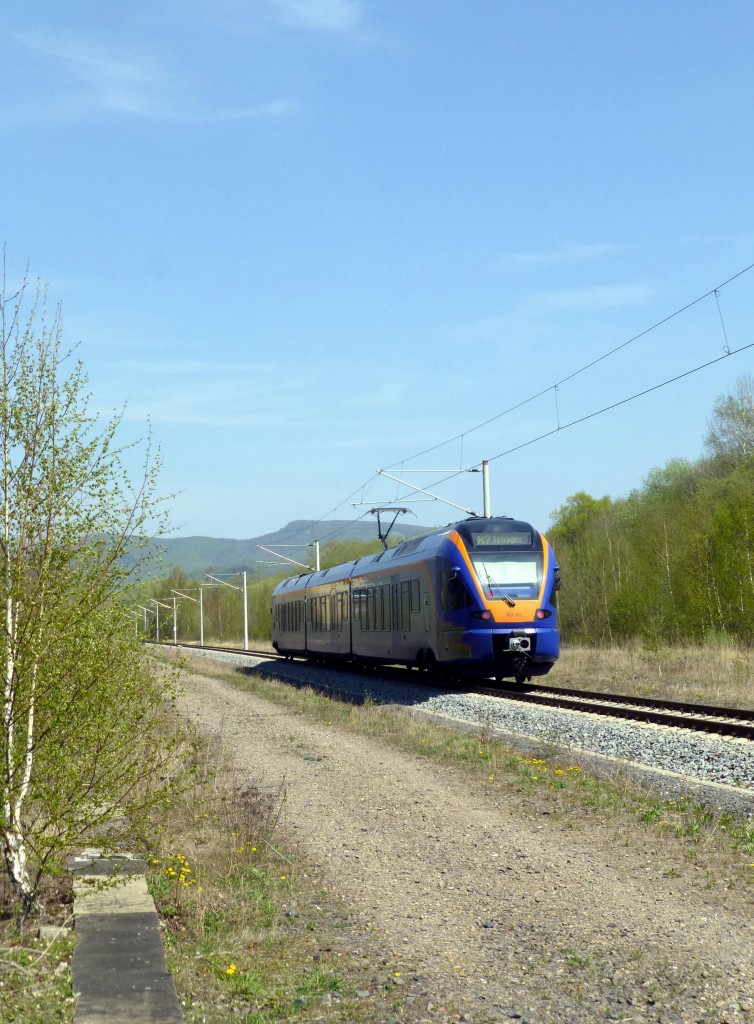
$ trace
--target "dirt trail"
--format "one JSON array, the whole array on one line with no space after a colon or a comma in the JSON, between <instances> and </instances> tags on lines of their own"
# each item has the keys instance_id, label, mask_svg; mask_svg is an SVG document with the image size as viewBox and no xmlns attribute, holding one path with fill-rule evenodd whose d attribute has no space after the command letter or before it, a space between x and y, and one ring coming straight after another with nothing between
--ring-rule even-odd
<instances>
[{"instance_id":1,"label":"dirt trail","mask_svg":"<svg viewBox=\"0 0 754 1024\"><path fill-rule=\"evenodd\" d=\"M572 831L561 818L528 811L519 797L496 788L485 793L445 769L383 747L379 742L311 722L209 676L190 675L182 710L204 733L221 734L241 777L270 786L285 781L287 825L305 860L316 867L328 889L344 897L364 936L379 943L407 980L405 1021L435 1021L454 1008L469 1022L523 1020L536 1024L623 1020L657 1022L754 1022L754 925L750 898L740 905L735 892L723 898L682 877L667 877L667 867L641 846L617 846L612 828Z\"/></svg>"}]
</instances>

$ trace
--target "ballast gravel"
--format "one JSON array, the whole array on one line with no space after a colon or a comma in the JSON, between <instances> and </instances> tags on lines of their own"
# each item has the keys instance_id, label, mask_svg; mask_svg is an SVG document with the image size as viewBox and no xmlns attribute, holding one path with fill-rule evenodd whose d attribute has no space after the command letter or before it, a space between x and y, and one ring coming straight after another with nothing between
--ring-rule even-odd
<instances>
[{"instance_id":1,"label":"ballast gravel","mask_svg":"<svg viewBox=\"0 0 754 1024\"><path fill-rule=\"evenodd\" d=\"M201 671L201 659L193 658L181 709L207 734L221 737L239 778L260 786L285 785L287 826L303 862L348 909L350 924L333 946L346 958L363 951L376 962L373 983L359 990L358 997L379 1005L386 982L383 963L394 965L393 984L401 986L401 1004L369 1020L415 1024L456 1021L472 1024L582 1024L618 1020L652 1024L733 1024L754 1022L754 919L750 885L727 890L715 879L714 889L693 862L664 862L667 846L653 847L651 829L617 839L613 828L549 813L510 787L477 787L451 770L391 749L377 741L310 721ZM437 700L446 711L475 701L417 689L399 702ZM396 702L395 686L370 680L368 688L374 698ZM340 1020L335 1004L313 1008L308 1020Z\"/></svg>"},{"instance_id":2,"label":"ballast gravel","mask_svg":"<svg viewBox=\"0 0 754 1024\"><path fill-rule=\"evenodd\" d=\"M299 662L272 662L246 655L214 651L211 657L237 664L247 664L298 684L333 688L362 700L365 694L375 701L403 706L412 710L499 732L516 734L540 740L558 749L584 751L679 775L683 777L754 792L754 745L751 741L620 720L596 715L549 708L477 694L468 695L435 687L392 682L377 674L369 677L340 670L326 670ZM720 793L718 802L739 811L747 799L738 800L734 794Z\"/></svg>"}]
</instances>

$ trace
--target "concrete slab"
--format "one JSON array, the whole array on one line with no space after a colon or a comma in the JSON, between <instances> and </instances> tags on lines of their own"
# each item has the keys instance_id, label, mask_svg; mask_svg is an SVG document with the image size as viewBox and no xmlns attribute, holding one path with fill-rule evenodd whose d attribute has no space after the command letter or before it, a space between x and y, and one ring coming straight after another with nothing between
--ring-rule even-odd
<instances>
[{"instance_id":1,"label":"concrete slab","mask_svg":"<svg viewBox=\"0 0 754 1024\"><path fill-rule=\"evenodd\" d=\"M173 979L167 971L156 909L147 889L144 874L133 874L138 863L144 869L143 862L131 861L124 871L124 858L102 858L101 864L91 850L86 856L73 859L68 866L80 872L74 883L74 911L77 939L72 963L73 989L77 997L73 1024L184 1024ZM100 888L104 876L113 872L124 877L113 888Z\"/></svg>"},{"instance_id":2,"label":"concrete slab","mask_svg":"<svg viewBox=\"0 0 754 1024\"><path fill-rule=\"evenodd\" d=\"M76 918L89 914L118 913L147 913L155 911L155 905L148 891L145 876L133 876L103 888L99 887L103 879L101 875L85 875L74 879L74 912Z\"/></svg>"}]
</instances>

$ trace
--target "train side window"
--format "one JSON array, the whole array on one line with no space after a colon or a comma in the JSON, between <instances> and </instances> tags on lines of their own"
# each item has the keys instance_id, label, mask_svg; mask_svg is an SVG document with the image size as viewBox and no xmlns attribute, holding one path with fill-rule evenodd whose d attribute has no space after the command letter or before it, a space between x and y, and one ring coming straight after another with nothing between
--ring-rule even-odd
<instances>
[{"instance_id":1,"label":"train side window","mask_svg":"<svg viewBox=\"0 0 754 1024\"><path fill-rule=\"evenodd\" d=\"M469 606L472 602L464 583L460 578L457 572L443 572L441 576L441 606L443 610L459 610Z\"/></svg>"},{"instance_id":2,"label":"train side window","mask_svg":"<svg viewBox=\"0 0 754 1024\"><path fill-rule=\"evenodd\" d=\"M367 624L366 628L369 630L374 630L375 614L375 604L374 587L367 587Z\"/></svg>"},{"instance_id":3,"label":"train side window","mask_svg":"<svg viewBox=\"0 0 754 1024\"><path fill-rule=\"evenodd\" d=\"M378 585L375 589L375 617L374 628L379 631L383 630L384 623L383 612L384 614L383 593L383 587Z\"/></svg>"},{"instance_id":4,"label":"train side window","mask_svg":"<svg viewBox=\"0 0 754 1024\"><path fill-rule=\"evenodd\" d=\"M418 577L410 580L410 612L418 612L420 609L420 585Z\"/></svg>"},{"instance_id":5,"label":"train side window","mask_svg":"<svg viewBox=\"0 0 754 1024\"><path fill-rule=\"evenodd\" d=\"M410 586L408 580L402 580L400 586L400 601L401 623L401 629L405 632L410 631Z\"/></svg>"}]
</instances>

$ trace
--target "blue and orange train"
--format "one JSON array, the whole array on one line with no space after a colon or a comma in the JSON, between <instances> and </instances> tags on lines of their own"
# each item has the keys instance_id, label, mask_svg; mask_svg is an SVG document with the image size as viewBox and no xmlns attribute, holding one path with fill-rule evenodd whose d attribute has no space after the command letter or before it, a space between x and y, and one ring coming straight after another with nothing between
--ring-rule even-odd
<instances>
[{"instance_id":1,"label":"blue and orange train","mask_svg":"<svg viewBox=\"0 0 754 1024\"><path fill-rule=\"evenodd\" d=\"M556 597L560 579L554 553L544 536L527 523L509 518L470 518L381 552L317 572L287 578L274 589L272 597L272 638L275 649L283 654L377 664L403 664L455 676L525 680L548 673L559 655Z\"/></svg>"}]
</instances>

